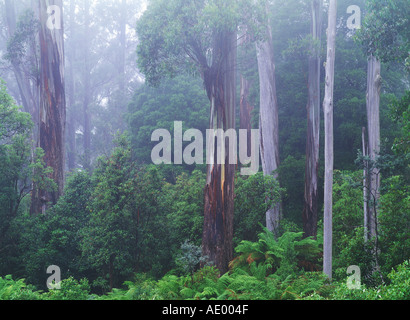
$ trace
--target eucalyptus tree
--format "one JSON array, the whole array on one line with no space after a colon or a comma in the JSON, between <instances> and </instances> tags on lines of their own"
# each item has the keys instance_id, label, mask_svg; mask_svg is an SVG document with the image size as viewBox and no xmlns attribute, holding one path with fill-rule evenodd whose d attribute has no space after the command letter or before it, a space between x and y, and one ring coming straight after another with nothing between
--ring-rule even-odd
<instances>
[{"instance_id":1,"label":"eucalyptus tree","mask_svg":"<svg viewBox=\"0 0 410 320\"><path fill-rule=\"evenodd\" d=\"M262 24L261 32L264 32L261 40L256 42L256 46L258 66L260 93L260 116L259 120L260 140L260 147L262 166L265 175L273 175L274 179L278 179L278 175L277 170L279 166L279 126L278 103L276 87L275 66L275 61L271 25L269 17L269 13L271 9L270 3L265 3L264 8L266 12L264 26ZM266 227L271 231L276 233L278 229L281 216L281 204L279 202L274 204L266 211Z\"/></svg>"},{"instance_id":2,"label":"eucalyptus tree","mask_svg":"<svg viewBox=\"0 0 410 320\"><path fill-rule=\"evenodd\" d=\"M364 19L363 27L358 32L357 39L362 45L368 57L367 82L366 102L367 120L367 140L363 139L365 145L363 149L371 163L375 163L380 152L380 97L382 85L381 66L381 62L396 62L409 65L409 58L410 46L409 41L410 37L409 26L410 2L406 0L390 1L366 0L366 15ZM365 172L365 204L364 221L366 233L365 239L377 238L377 206L380 195L380 170L372 165L368 163Z\"/></svg>"},{"instance_id":3,"label":"eucalyptus tree","mask_svg":"<svg viewBox=\"0 0 410 320\"><path fill-rule=\"evenodd\" d=\"M60 196L63 194L64 186L65 160L65 141L64 137L65 133L66 109L64 65L64 27L62 11L63 7L62 0L47 1L43 0L39 0L38 4L40 25L39 32L40 54L40 70L39 74L40 86L39 117L39 130L38 147L42 148L45 153L44 160L47 166L51 167L53 171L51 175L52 180L56 183L57 187L55 191L48 191L41 188L37 185L32 195L32 205L31 212L36 213L44 212L48 204L55 204Z\"/></svg>"},{"instance_id":4,"label":"eucalyptus tree","mask_svg":"<svg viewBox=\"0 0 410 320\"><path fill-rule=\"evenodd\" d=\"M318 205L318 180L319 158L320 132L320 84L321 68L320 47L322 35L322 16L323 0L310 0L311 14L311 41L310 52L308 60L308 93L307 116L306 153L305 186L304 198L303 221L304 233L306 237L311 236L316 237L317 233Z\"/></svg>"},{"instance_id":5,"label":"eucalyptus tree","mask_svg":"<svg viewBox=\"0 0 410 320\"><path fill-rule=\"evenodd\" d=\"M324 204L324 219L323 272L330 278L332 278L332 204L334 155L333 120L333 113L334 99L333 95L334 89L335 50L337 14L337 0L330 0L328 15L327 42L327 58L325 67L326 71L325 84L325 93L323 105L325 128L325 151L324 155L325 159Z\"/></svg>"},{"instance_id":6,"label":"eucalyptus tree","mask_svg":"<svg viewBox=\"0 0 410 320\"><path fill-rule=\"evenodd\" d=\"M212 1L157 0L151 2L138 23L137 28L140 43L137 50L139 67L149 84L158 84L163 76L174 76L182 70L189 70L201 76L210 104L210 118L209 127L217 134L218 130L225 132L230 129L235 129L236 97L237 32L240 25L250 25L242 22L252 21L253 2L212 0ZM228 264L232 259L233 218L234 208L234 180L236 163L231 162L233 141L223 147L218 161L218 152L212 152L213 158L208 158L206 186L204 192L204 224L202 242L203 255L207 256L223 274L227 270ZM215 139L215 136L210 136L209 139Z\"/></svg>"}]
</instances>

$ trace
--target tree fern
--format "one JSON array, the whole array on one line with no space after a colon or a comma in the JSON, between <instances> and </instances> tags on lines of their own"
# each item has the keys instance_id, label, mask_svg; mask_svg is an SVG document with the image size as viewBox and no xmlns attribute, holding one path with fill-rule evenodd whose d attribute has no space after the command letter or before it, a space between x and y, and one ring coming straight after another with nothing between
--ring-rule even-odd
<instances>
[{"instance_id":1,"label":"tree fern","mask_svg":"<svg viewBox=\"0 0 410 320\"><path fill-rule=\"evenodd\" d=\"M231 271L238 268L246 270L252 275L256 275L259 279L262 275L264 270L257 268L264 268L265 276L271 273L277 272L283 279L289 274L295 273L298 267L306 267L312 271L318 269L318 259L320 256L320 250L317 241L311 238L307 238L303 239L303 233L287 232L277 239L267 228L263 228L264 231L258 235L259 240L257 242L243 241L234 249L238 255L230 264Z\"/></svg>"}]
</instances>

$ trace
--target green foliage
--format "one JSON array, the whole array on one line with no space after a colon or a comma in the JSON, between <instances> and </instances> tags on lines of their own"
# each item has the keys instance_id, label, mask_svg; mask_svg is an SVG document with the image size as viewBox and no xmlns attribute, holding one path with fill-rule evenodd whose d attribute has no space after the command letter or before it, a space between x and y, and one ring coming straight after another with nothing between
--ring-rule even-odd
<instances>
[{"instance_id":1,"label":"green foliage","mask_svg":"<svg viewBox=\"0 0 410 320\"><path fill-rule=\"evenodd\" d=\"M21 219L20 226L26 230L25 234L22 238L23 255L25 263L25 269L28 274L27 278L33 283L43 288L45 284L45 278L38 279L38 274L49 266L57 263L62 270L66 270L66 276L84 276L84 262L81 258L80 236L80 232L84 225L88 224L89 216L89 211L87 207L92 192L93 184L91 177L85 172L79 171L71 174L67 177L64 195L59 200L56 205L49 210L46 216L34 217L30 219Z\"/></svg>"},{"instance_id":2,"label":"green foliage","mask_svg":"<svg viewBox=\"0 0 410 320\"><path fill-rule=\"evenodd\" d=\"M385 180L388 191L383 193L380 199L379 232L380 262L382 270L385 274L402 262L410 256L410 205L409 186L405 179L401 176L394 176Z\"/></svg>"},{"instance_id":3,"label":"green foliage","mask_svg":"<svg viewBox=\"0 0 410 320\"><path fill-rule=\"evenodd\" d=\"M281 187L286 190L286 194L283 196L282 201L284 216L302 227L302 218L304 193L304 183L305 161L305 157L295 158L297 157L291 155L282 161L278 170Z\"/></svg>"},{"instance_id":4,"label":"green foliage","mask_svg":"<svg viewBox=\"0 0 410 320\"><path fill-rule=\"evenodd\" d=\"M279 202L285 190L280 187L278 181L272 176L264 176L262 172L258 172L257 174L251 176L245 177L238 174L235 183L235 203L234 226L235 233L234 236L234 244L237 245L243 240L256 241L260 229L259 224L266 224L266 212L272 204Z\"/></svg>"},{"instance_id":5,"label":"green foliage","mask_svg":"<svg viewBox=\"0 0 410 320\"><path fill-rule=\"evenodd\" d=\"M161 228L154 229L159 214L157 202L160 190L160 180L156 168L148 169L138 168L135 163L131 161L131 152L127 140L123 137L117 142L118 146L114 150L110 158L101 158L94 175L95 185L88 207L90 211L90 221L81 231L81 247L82 255L89 266L98 270L99 277L95 283L104 289L111 288L120 284L133 273L137 264L143 271L154 267L147 264L156 261L151 254L148 260L149 252L149 246L157 247L161 237L157 232L162 232ZM157 254L166 254L159 250Z\"/></svg>"},{"instance_id":6,"label":"green foliage","mask_svg":"<svg viewBox=\"0 0 410 320\"><path fill-rule=\"evenodd\" d=\"M16 106L11 96L8 94L6 86L3 80L1 80L0 85L0 146L11 142L12 137L19 135L25 135L29 134L32 127L32 123L29 114L20 111L20 107Z\"/></svg>"},{"instance_id":7,"label":"green foliage","mask_svg":"<svg viewBox=\"0 0 410 320\"><path fill-rule=\"evenodd\" d=\"M151 142L151 135L157 129L167 129L171 134L173 133L174 121L183 121L183 130L194 128L200 130L205 135L205 131L208 127L208 113L209 103L200 80L187 76L180 75L171 80L164 80L156 89L145 85L136 91L133 98L128 107L128 112L127 116L130 129L133 158L140 163L151 164L151 150L155 146L155 142Z\"/></svg>"},{"instance_id":8,"label":"green foliage","mask_svg":"<svg viewBox=\"0 0 410 320\"><path fill-rule=\"evenodd\" d=\"M92 298L90 294L90 286L87 279L83 279L78 281L71 277L65 279L60 282L60 289L52 289L47 292L42 294L42 299L47 300L67 300L71 301L78 300L88 300Z\"/></svg>"},{"instance_id":9,"label":"green foliage","mask_svg":"<svg viewBox=\"0 0 410 320\"><path fill-rule=\"evenodd\" d=\"M298 273L298 268L302 268L313 271L318 269L318 263L320 251L318 242L310 238L306 238L302 239L303 233L286 232L276 240L273 233L264 228L264 232L258 235L259 239L257 242L243 241L235 248L235 252L240 255L230 263L230 268L243 268L252 274L252 270L260 271L260 269L255 269L254 263L264 266L265 275L273 273L282 280L291 275Z\"/></svg>"},{"instance_id":10,"label":"green foliage","mask_svg":"<svg viewBox=\"0 0 410 320\"><path fill-rule=\"evenodd\" d=\"M149 2L147 9L137 23L137 33L140 41L137 50L139 68L149 84L158 85L163 77L174 77L179 73L187 71L191 73L203 74L209 66L217 66L223 58L220 45L225 33L236 31L241 22L246 22L248 27L257 29L256 24L251 22L256 20L258 11L251 1L242 0L238 1L225 1L215 0L209 1L159 0ZM219 41L215 41L219 37Z\"/></svg>"},{"instance_id":11,"label":"green foliage","mask_svg":"<svg viewBox=\"0 0 410 320\"><path fill-rule=\"evenodd\" d=\"M195 169L191 174L183 173L177 176L174 183L165 182L162 188L161 204L166 215L165 220L169 234L170 244L168 245L169 249L175 252L186 239L196 245L201 245L203 222L203 190L205 183L205 174Z\"/></svg>"},{"instance_id":12,"label":"green foliage","mask_svg":"<svg viewBox=\"0 0 410 320\"><path fill-rule=\"evenodd\" d=\"M0 277L0 300L40 300L40 293L35 291L33 287L26 284L23 279L17 280L13 280L11 274L4 277L4 278Z\"/></svg>"},{"instance_id":13,"label":"green foliage","mask_svg":"<svg viewBox=\"0 0 410 320\"><path fill-rule=\"evenodd\" d=\"M409 162L410 146L410 90L407 90L403 97L400 100L395 97L390 106L391 116L393 121L399 125L401 129L401 136L396 138L393 148L396 154L402 154Z\"/></svg>"},{"instance_id":14,"label":"green foliage","mask_svg":"<svg viewBox=\"0 0 410 320\"><path fill-rule=\"evenodd\" d=\"M39 22L35 15L34 11L30 10L27 10L21 14L17 23L16 29L12 37L8 40L7 47L7 52L4 58L15 64L19 64L24 62L24 57L26 56L28 48L32 43L35 43L35 36L38 31L39 26ZM30 70L32 71L39 72L36 70Z\"/></svg>"},{"instance_id":15,"label":"green foliage","mask_svg":"<svg viewBox=\"0 0 410 320\"><path fill-rule=\"evenodd\" d=\"M207 262L207 257L202 256L202 251L200 247L193 244L186 240L181 246L181 254L177 256L176 260L176 264L183 270L185 274L192 274L198 269L200 264Z\"/></svg>"},{"instance_id":16,"label":"green foliage","mask_svg":"<svg viewBox=\"0 0 410 320\"><path fill-rule=\"evenodd\" d=\"M410 47L410 37L409 24L410 8L408 0L389 0L387 1L377 0L366 1L366 9L367 13L361 30L358 37L368 54L372 54L377 56L383 61L387 61L398 60L404 62L405 59L409 57Z\"/></svg>"},{"instance_id":17,"label":"green foliage","mask_svg":"<svg viewBox=\"0 0 410 320\"><path fill-rule=\"evenodd\" d=\"M390 283L388 284L383 284L377 287L372 288L362 284L360 289L349 289L346 284L342 282L335 285L335 289L331 297L334 300L409 300L410 298L409 284L410 278L410 262L407 260L398 266L396 270L392 269L388 276Z\"/></svg>"},{"instance_id":18,"label":"green foliage","mask_svg":"<svg viewBox=\"0 0 410 320\"><path fill-rule=\"evenodd\" d=\"M21 229L18 222L19 216L22 212L21 207L22 203L28 206L27 202L32 188L32 183L35 182L41 187L45 189L53 189L57 185L47 176L51 172L51 168L47 168L43 159L44 155L43 150L39 149L32 150L30 137L33 124L28 113L22 112L9 95L3 82L1 82L0 87L0 252L9 259L1 259L0 264L0 274L8 274L15 270L20 270L21 266L18 261L18 256L21 252L18 244L22 236Z\"/></svg>"}]
</instances>

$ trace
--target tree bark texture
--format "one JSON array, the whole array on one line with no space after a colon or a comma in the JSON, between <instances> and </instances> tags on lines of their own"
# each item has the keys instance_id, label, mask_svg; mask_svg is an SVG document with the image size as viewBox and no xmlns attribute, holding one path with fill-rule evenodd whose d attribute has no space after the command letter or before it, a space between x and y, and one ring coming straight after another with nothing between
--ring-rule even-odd
<instances>
[{"instance_id":1,"label":"tree bark texture","mask_svg":"<svg viewBox=\"0 0 410 320\"><path fill-rule=\"evenodd\" d=\"M324 273L331 279L332 277L332 204L334 157L333 119L334 96L333 98L334 87L335 48L337 14L337 0L330 0L328 16L327 43L326 77L325 80L325 94L323 106L324 111L325 131L325 165L324 200L324 245L323 268Z\"/></svg>"},{"instance_id":2,"label":"tree bark texture","mask_svg":"<svg viewBox=\"0 0 410 320\"><path fill-rule=\"evenodd\" d=\"M67 84L69 103L69 113L67 125L67 136L68 150L67 154L68 170L70 171L75 169L76 165L76 130L75 107L75 88L74 71L73 73L74 66L74 62L76 58L76 50L73 42L74 40L75 28L76 30L74 15L75 17L75 4L72 0L70 3L70 32L71 38L69 52L69 60L71 65L68 69L69 81Z\"/></svg>"},{"instance_id":3,"label":"tree bark texture","mask_svg":"<svg viewBox=\"0 0 410 320\"><path fill-rule=\"evenodd\" d=\"M40 28L39 36L40 46L40 97L39 120L39 141L38 146L44 150L45 154L44 158L45 164L53 169L51 177L57 185L57 191L46 191L36 187L33 193L32 212L37 213L44 212L48 203L55 204L60 196L63 194L64 184L65 154L64 141L64 137L66 114L66 107L64 77L64 35L62 11L62 0L39 0L39 6ZM46 9L52 5L56 5L61 9L60 28L48 28L47 23L49 16Z\"/></svg>"},{"instance_id":4,"label":"tree bark texture","mask_svg":"<svg viewBox=\"0 0 410 320\"><path fill-rule=\"evenodd\" d=\"M320 50L322 19L322 0L313 0L311 3L311 34L312 38L311 53L308 60L308 86L307 123L306 151L305 186L304 197L303 224L304 236L316 238L317 234L318 206L318 180L319 158L320 128L320 71L321 69Z\"/></svg>"},{"instance_id":5,"label":"tree bark texture","mask_svg":"<svg viewBox=\"0 0 410 320\"><path fill-rule=\"evenodd\" d=\"M216 161L217 153L215 149L213 164L207 164L207 178L204 193L204 224L202 242L202 252L219 270L222 274L228 271L228 265L233 257L232 241L233 237L234 195L234 181L236 164L229 162L230 154L229 145L227 142L222 153L225 164L221 164ZM206 90L210 103L210 129L216 130L221 129L225 131L229 129L235 129L236 87L236 32L220 32L214 36L214 57L212 65L204 70L203 76Z\"/></svg>"}]
</instances>

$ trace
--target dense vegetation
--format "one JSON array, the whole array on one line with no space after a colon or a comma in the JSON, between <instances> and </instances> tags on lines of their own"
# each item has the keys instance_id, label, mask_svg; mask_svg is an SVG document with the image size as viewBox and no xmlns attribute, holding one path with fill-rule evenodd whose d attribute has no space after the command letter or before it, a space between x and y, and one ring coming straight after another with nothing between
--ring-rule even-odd
<instances>
[{"instance_id":1,"label":"dense vegetation","mask_svg":"<svg viewBox=\"0 0 410 320\"><path fill-rule=\"evenodd\" d=\"M333 192L333 277L331 281L322 273L323 231L323 204L321 198L317 238L303 236L302 219L305 163L307 46L308 36L307 1L292 11L295 1L288 1L273 14L277 18L273 34L275 50L280 128L280 181L260 173L250 176L235 175L234 256L227 273L222 274L200 250L204 223L204 187L206 179L206 165L155 165L151 163L151 133L159 127L173 132L174 121L182 121L184 130L192 128L205 132L209 125L209 102L200 79L182 72L173 78L164 80L155 87L144 84L134 85L132 97L125 98L129 108L111 119L108 110L113 110L119 103L116 97L108 101L108 107L92 106L101 109L93 118L92 147L89 168L83 165L83 150L78 150L78 164L67 172L64 193L45 214L30 215L31 185L35 183L53 191L57 185L47 177L51 169L43 162L44 150L32 148L31 141L35 132L32 116L17 106L4 81L0 87L0 300L181 300L185 299L254 300L350 300L410 300L410 130L409 126L410 98L408 71L408 46L399 41L395 51L381 52L383 81L381 96L381 153L372 165L380 171L382 177L378 204L378 238L365 242L363 223L363 162L368 160L361 152L361 133L366 124L366 78L367 58L358 42L360 36L367 40L372 30L372 22L391 17L372 17L365 32L354 38L345 26L347 1L339 1L339 20L335 77L335 166ZM259 106L257 70L253 49L239 47L239 72L254 83L248 98L254 107L252 125L257 128ZM265 228L265 214L270 205L265 199L281 200L283 215L277 237ZM47 289L47 268L56 264L62 271L61 289ZM107 140L101 133L109 120L127 123ZM361 281L355 289L349 287L348 267L353 265L360 267ZM395 31L408 41L408 18L406 28L398 20ZM323 164L321 159L319 174L319 194L323 193ZM399 5L409 9L409 1L398 1ZM380 32L377 39L384 44L386 35ZM289 23L281 18L287 11Z\"/></svg>"}]
</instances>

